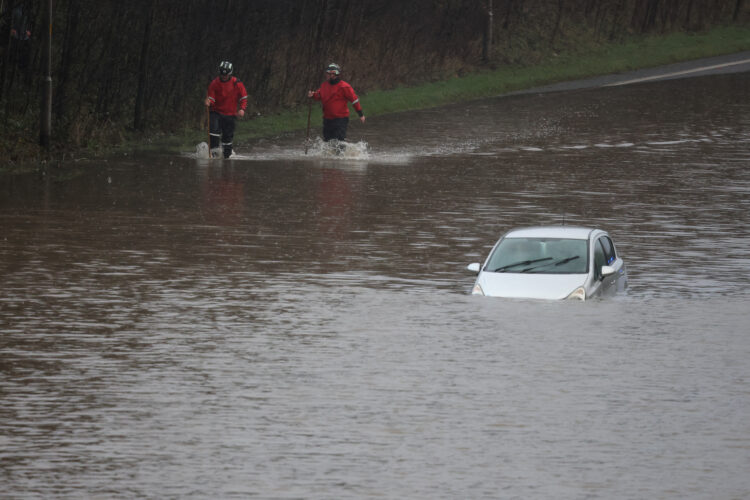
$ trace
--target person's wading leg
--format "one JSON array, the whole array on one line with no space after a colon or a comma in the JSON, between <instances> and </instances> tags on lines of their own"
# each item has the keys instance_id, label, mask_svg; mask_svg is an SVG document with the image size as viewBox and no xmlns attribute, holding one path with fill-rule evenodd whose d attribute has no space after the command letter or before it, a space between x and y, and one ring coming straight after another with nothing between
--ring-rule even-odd
<instances>
[{"instance_id":1,"label":"person's wading leg","mask_svg":"<svg viewBox=\"0 0 750 500\"><path fill-rule=\"evenodd\" d=\"M209 130L210 140L209 148L210 152L219 147L220 140L221 134L220 119L220 115L217 113L212 111L209 116L210 122Z\"/></svg>"},{"instance_id":2,"label":"person's wading leg","mask_svg":"<svg viewBox=\"0 0 750 500\"><path fill-rule=\"evenodd\" d=\"M339 118L335 120L334 128L335 127L334 133L334 137L340 141L345 141L346 139L349 118Z\"/></svg>"},{"instance_id":3,"label":"person's wading leg","mask_svg":"<svg viewBox=\"0 0 750 500\"><path fill-rule=\"evenodd\" d=\"M335 140L341 142L345 142L349 119L345 117L343 118L324 120L324 140L327 141ZM341 154L346 147L342 144L337 144L335 146L337 154Z\"/></svg>"},{"instance_id":4,"label":"person's wading leg","mask_svg":"<svg viewBox=\"0 0 750 500\"><path fill-rule=\"evenodd\" d=\"M235 116L222 116L222 140L223 154L224 158L228 158L231 156L233 149L233 137L235 130Z\"/></svg>"},{"instance_id":5,"label":"person's wading leg","mask_svg":"<svg viewBox=\"0 0 750 500\"><path fill-rule=\"evenodd\" d=\"M323 119L323 135L324 141L328 142L329 141L334 138L333 133L333 120L327 119Z\"/></svg>"}]
</instances>

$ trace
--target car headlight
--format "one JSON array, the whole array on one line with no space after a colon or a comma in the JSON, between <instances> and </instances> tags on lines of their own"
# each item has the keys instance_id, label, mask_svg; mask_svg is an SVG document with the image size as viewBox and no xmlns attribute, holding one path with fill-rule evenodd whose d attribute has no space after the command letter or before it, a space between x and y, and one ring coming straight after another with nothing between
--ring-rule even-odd
<instances>
[{"instance_id":1,"label":"car headlight","mask_svg":"<svg viewBox=\"0 0 750 500\"><path fill-rule=\"evenodd\" d=\"M575 299L585 301L586 299L586 293L584 287L579 287L576 289L570 294L565 298L567 299Z\"/></svg>"},{"instance_id":2,"label":"car headlight","mask_svg":"<svg viewBox=\"0 0 750 500\"><path fill-rule=\"evenodd\" d=\"M476 283L473 288L471 294L474 295L479 295L484 296L484 293L482 288L479 283Z\"/></svg>"}]
</instances>

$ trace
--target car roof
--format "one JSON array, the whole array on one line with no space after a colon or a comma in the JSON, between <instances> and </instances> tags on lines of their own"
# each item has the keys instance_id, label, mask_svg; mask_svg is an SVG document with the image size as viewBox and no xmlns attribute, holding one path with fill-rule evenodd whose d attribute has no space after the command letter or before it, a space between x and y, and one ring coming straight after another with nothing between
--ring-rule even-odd
<instances>
[{"instance_id":1,"label":"car roof","mask_svg":"<svg viewBox=\"0 0 750 500\"><path fill-rule=\"evenodd\" d=\"M504 238L556 238L579 239L588 239L592 232L597 230L593 228L576 226L539 226L535 227L529 227L513 229L505 234Z\"/></svg>"}]
</instances>

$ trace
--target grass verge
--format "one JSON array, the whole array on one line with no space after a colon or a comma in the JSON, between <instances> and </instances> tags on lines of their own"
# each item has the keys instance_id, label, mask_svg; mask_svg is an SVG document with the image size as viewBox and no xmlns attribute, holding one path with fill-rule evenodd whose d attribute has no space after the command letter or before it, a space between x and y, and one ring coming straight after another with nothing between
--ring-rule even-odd
<instances>
[{"instance_id":1,"label":"grass verge","mask_svg":"<svg viewBox=\"0 0 750 500\"><path fill-rule=\"evenodd\" d=\"M678 62L750 50L750 27L730 26L716 28L704 33L678 33L659 36L637 37L622 43L604 44L574 53L551 55L540 64L527 67L514 66L479 72L451 79L418 86L371 92L361 96L366 115L371 116L421 109L502 94L548 84L640 69ZM308 110L305 108L239 122L234 142L249 141L253 139L276 136L282 133L306 129ZM318 105L313 105L311 121L314 130L320 129L321 114Z\"/></svg>"}]
</instances>

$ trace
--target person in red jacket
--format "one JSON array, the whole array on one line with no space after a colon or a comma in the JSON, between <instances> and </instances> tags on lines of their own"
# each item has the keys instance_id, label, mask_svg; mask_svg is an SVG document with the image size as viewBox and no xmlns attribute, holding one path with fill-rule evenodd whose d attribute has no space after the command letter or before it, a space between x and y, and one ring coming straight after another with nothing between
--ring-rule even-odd
<instances>
[{"instance_id":1,"label":"person in red jacket","mask_svg":"<svg viewBox=\"0 0 750 500\"><path fill-rule=\"evenodd\" d=\"M323 134L325 142L334 139L345 142L350 112L347 104L351 102L355 110L359 115L361 123L365 124L365 117L359 99L351 85L340 78L341 69L337 64L331 63L326 67L327 80L316 91L308 90L308 97L321 101L323 112Z\"/></svg>"},{"instance_id":2,"label":"person in red jacket","mask_svg":"<svg viewBox=\"0 0 750 500\"><path fill-rule=\"evenodd\" d=\"M235 129L236 116L243 117L247 108L247 101L248 97L246 89L243 83L232 75L234 66L228 61L222 61L219 66L219 76L210 83L205 101L205 105L210 108L209 120L210 150L218 149L220 138L224 158L231 156L233 147L232 143Z\"/></svg>"}]
</instances>

